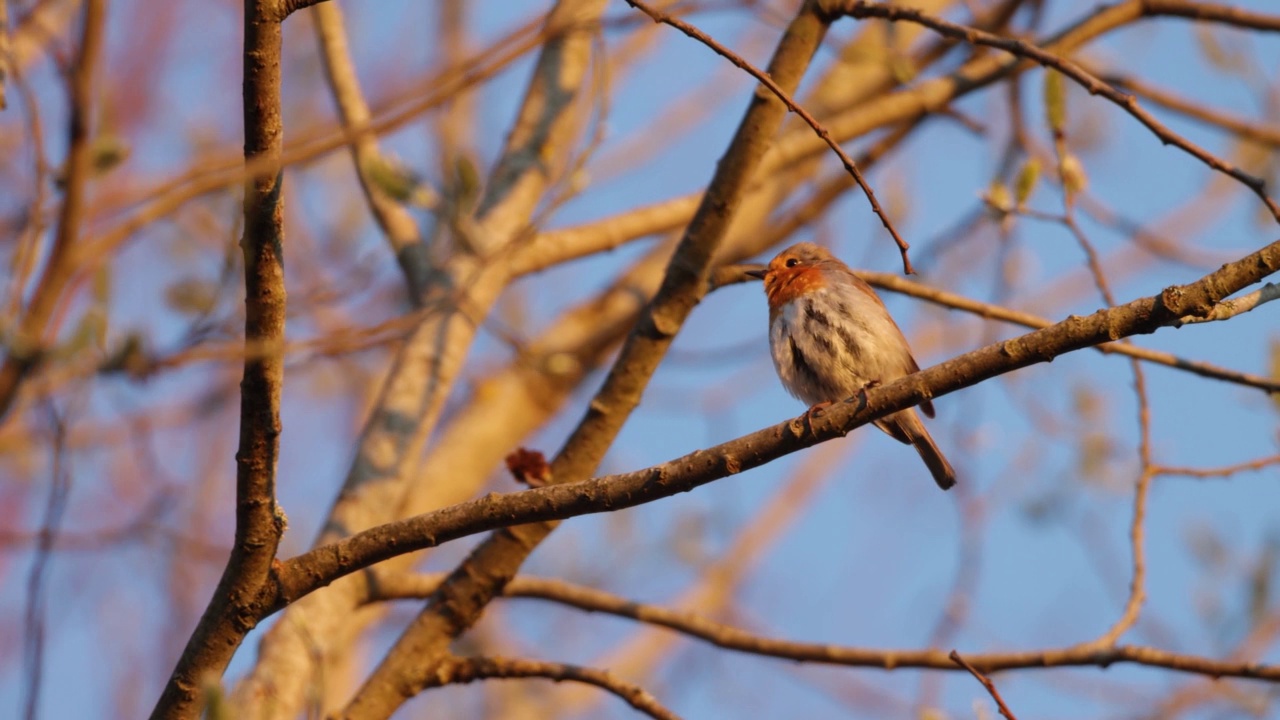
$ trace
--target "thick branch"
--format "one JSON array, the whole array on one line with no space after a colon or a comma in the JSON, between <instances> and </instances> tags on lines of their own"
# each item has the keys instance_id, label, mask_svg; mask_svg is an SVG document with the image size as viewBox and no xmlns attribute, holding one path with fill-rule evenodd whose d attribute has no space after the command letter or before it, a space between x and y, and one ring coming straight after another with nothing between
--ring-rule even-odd
<instances>
[{"instance_id":1,"label":"thick branch","mask_svg":"<svg viewBox=\"0 0 1280 720\"><path fill-rule=\"evenodd\" d=\"M1208 315L1228 295L1280 270L1280 240L1189 285L1168 287L1158 296L1143 298L1084 317L1073 316L1048 328L984 347L866 393L867 403L841 402L812 423L813 433L804 430L806 423L785 422L650 468L567 485L556 485L514 493L489 496L380 527L288 560L279 572L279 607L347 574L389 558L479 532L530 522L551 520L630 507L675 494L760 465L800 449L847 434L852 429L909 406L1066 353L1137 334L1151 333L1179 317Z\"/></svg>"},{"instance_id":2,"label":"thick branch","mask_svg":"<svg viewBox=\"0 0 1280 720\"><path fill-rule=\"evenodd\" d=\"M283 527L283 517L275 503L275 474L278 459L286 299L283 266L283 213L280 170L273 170L254 177L244 184L244 231L241 243L245 270L245 343L264 350L246 354L241 391L240 436L236 459L236 523L234 544L218 586L153 711L152 718L194 718L200 714L199 689L204 676L220 676L244 637L263 615L262 600L270 598L268 580ZM243 107L246 163L262 158L278 160L282 148L281 91L280 65L282 38L280 23L270 18L268 2L247 1L245 7Z\"/></svg>"}]
</instances>

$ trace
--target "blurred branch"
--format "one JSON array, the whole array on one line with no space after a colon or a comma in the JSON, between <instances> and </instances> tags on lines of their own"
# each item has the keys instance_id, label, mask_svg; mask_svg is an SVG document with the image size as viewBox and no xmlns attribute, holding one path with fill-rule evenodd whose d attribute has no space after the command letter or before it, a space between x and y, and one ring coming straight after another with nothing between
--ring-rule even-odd
<instances>
[{"instance_id":1,"label":"blurred branch","mask_svg":"<svg viewBox=\"0 0 1280 720\"><path fill-rule=\"evenodd\" d=\"M10 43L9 70L13 75L22 74L26 68L49 43L59 37L67 28L74 18L83 0L39 0L12 28Z\"/></svg>"},{"instance_id":2,"label":"blurred branch","mask_svg":"<svg viewBox=\"0 0 1280 720\"><path fill-rule=\"evenodd\" d=\"M370 174L379 163L384 162L377 143L376 134L369 128L370 112L361 90L349 51L341 7L336 1L317 4L312 14L326 78L340 115L344 133L351 138L349 145L356 173L374 219L391 245L406 280L411 300L416 304L422 301L430 276L430 267L417 223L407 210L371 179Z\"/></svg>"},{"instance_id":3,"label":"blurred branch","mask_svg":"<svg viewBox=\"0 0 1280 720\"><path fill-rule=\"evenodd\" d=\"M800 449L838 437L879 417L1029 365L1050 361L1058 355L1135 334L1154 332L1176 316L1210 313L1221 298L1280 269L1279 241L1189 284L1167 288L1160 294L1096 312L1088 317L1073 316L1048 328L996 343L866 392L866 403L839 403L810 424L812 432L804 432L794 419L650 468L592 480L486 497L370 530L286 561L278 574L277 609L347 574L389 558L479 532L633 506L672 495L763 464ZM539 526L544 535L551 530L546 524ZM563 474L555 477L556 482L567 482Z\"/></svg>"},{"instance_id":4,"label":"blurred branch","mask_svg":"<svg viewBox=\"0 0 1280 720\"><path fill-rule=\"evenodd\" d=\"M722 157L701 204L673 256L661 287L626 341L601 390L590 403L588 411L552 464L552 478L555 483L570 483L588 478L598 465L639 400L645 386L690 312L705 292L712 262L764 153L781 126L787 108L775 96L756 93L734 137ZM491 597L514 576L529 553L555 528L553 523L507 528L490 536L461 564L387 654L344 711L356 717L387 717L407 699L444 655L450 643L477 621ZM807 2L782 36L769 67L769 74L785 91L794 91L827 30Z\"/></svg>"},{"instance_id":5,"label":"blurred branch","mask_svg":"<svg viewBox=\"0 0 1280 720\"><path fill-rule=\"evenodd\" d=\"M639 711L658 720L679 720L679 716L662 706L656 698L639 686L620 680L608 671L559 663L513 658L491 657L450 657L441 662L438 672L431 678L427 687L469 683L485 679L539 678L560 682L569 681L593 685L617 696Z\"/></svg>"},{"instance_id":6,"label":"blurred branch","mask_svg":"<svg viewBox=\"0 0 1280 720\"><path fill-rule=\"evenodd\" d=\"M1187 0L1143 0L1142 4L1145 14L1153 16L1168 16L1181 17L1194 20L1211 21L1241 28L1268 31L1280 31L1280 16L1254 12L1227 5Z\"/></svg>"},{"instance_id":7,"label":"blurred branch","mask_svg":"<svg viewBox=\"0 0 1280 720\"><path fill-rule=\"evenodd\" d=\"M23 641L26 681L23 691L23 719L34 720L39 717L39 704L42 686L46 637L46 610L47 578L52 556L70 498L72 475L67 467L66 442L66 422L51 401L48 412L55 436L51 445L49 494L45 505L34 556L28 576L23 619Z\"/></svg>"},{"instance_id":8,"label":"blurred branch","mask_svg":"<svg viewBox=\"0 0 1280 720\"><path fill-rule=\"evenodd\" d=\"M955 24L913 9L854 0L843 0L826 9L834 15L844 14L859 19L870 17L881 18L892 22L906 21L924 25L944 35L975 44L997 48L1056 70L1075 81L1093 95L1099 95L1115 104L1149 129L1162 143L1175 145L1213 169L1234 178L1252 190L1280 223L1280 207L1267 194L1265 180L1248 173L1173 132L1138 105L1134 97L1121 92L1068 59L1021 40L999 36L966 26ZM1145 15L1180 14L1161 10L1172 10L1189 3L1156 3L1140 2L1139 6ZM1189 16L1199 19L1216 19L1210 13ZM1280 16L1274 22L1280 27Z\"/></svg>"},{"instance_id":9,"label":"blurred branch","mask_svg":"<svg viewBox=\"0 0 1280 720\"><path fill-rule=\"evenodd\" d=\"M1135 486L1130 530L1131 566L1129 593L1120 617L1096 642L1099 646L1112 647L1137 621L1147 598L1146 583L1146 548L1145 517L1153 471L1150 413L1150 403L1144 371L1137 358L1130 358L1138 410L1139 430L1139 473ZM1077 221L1075 213L1075 194L1078 190L1069 187L1065 177L1062 184L1063 222L1085 254L1087 266L1104 301L1109 305L1115 305L1115 298L1095 247ZM1068 158L1064 108L1062 115L1052 129L1060 174ZM1132 338L1124 338L1119 341L1120 346L1132 345Z\"/></svg>"},{"instance_id":10,"label":"blurred branch","mask_svg":"<svg viewBox=\"0 0 1280 720\"><path fill-rule=\"evenodd\" d=\"M1273 146L1280 146L1280 126L1269 125L1247 119L1194 102L1135 77L1116 74L1103 74L1101 79L1149 100L1154 104L1200 122L1226 130L1242 138Z\"/></svg>"},{"instance_id":11,"label":"blurred branch","mask_svg":"<svg viewBox=\"0 0 1280 720\"><path fill-rule=\"evenodd\" d=\"M243 205L244 233L241 241L245 278L245 343L275 347L274 351L246 357L241 385L240 434L236 456L236 518L234 543L221 579L150 717L192 720L201 713L200 689L208 676L220 677L238 646L261 617L262 601L268 599L275 555L286 521L274 497L281 425L280 407L284 370L282 347L285 332L286 296L283 262L284 231L281 193L283 176L279 163L283 142L281 107L281 62L282 30L280 21L272 18L270 0L247 0L244 15L243 79L243 114L246 165L258 161L267 163L263 171L245 181Z\"/></svg>"},{"instance_id":12,"label":"blurred branch","mask_svg":"<svg viewBox=\"0 0 1280 720\"><path fill-rule=\"evenodd\" d=\"M105 9L103 0L91 0L85 7L83 27L78 50L72 62L69 80L69 110L67 158L65 164L63 201L59 212L57 228L44 269L25 311L5 344L5 358L0 368L0 424L13 406L21 382L40 362L49 320L72 273L71 258L73 247L79 237L87 184L92 170L92 149L90 140L94 118L93 96L95 91L95 75L100 60Z\"/></svg>"},{"instance_id":13,"label":"blurred branch","mask_svg":"<svg viewBox=\"0 0 1280 720\"><path fill-rule=\"evenodd\" d=\"M380 113L364 127L304 133L287 144L278 162L281 168L303 163L352 144L364 132L383 134L403 126L425 112L442 104L450 98L491 78L549 37L533 22L514 30L474 53L457 66L451 66L432 76L404 107L396 107ZM204 163L176 177L170 178L120 202L115 210L137 206L130 214L95 237L87 239L77 257L78 266L89 266L98 258L105 257L145 226L171 214L191 200L230 188L273 165L262 160L235 163L219 159Z\"/></svg>"},{"instance_id":14,"label":"blurred branch","mask_svg":"<svg viewBox=\"0 0 1280 720\"><path fill-rule=\"evenodd\" d=\"M8 2L0 2L0 111L7 109L6 92L7 79L11 71L9 69L11 54L9 35L10 35L8 9Z\"/></svg>"},{"instance_id":15,"label":"blurred branch","mask_svg":"<svg viewBox=\"0 0 1280 720\"><path fill-rule=\"evenodd\" d=\"M863 191L873 210L899 247L905 274L915 274L908 256L909 245L899 234L880 205L873 191L854 162L831 136L827 129L799 104L768 75L725 47L697 28L675 17L652 8L640 0L625 0L628 4L652 18L654 22L667 24L705 45L756 79L785 104L788 109L798 115L831 149L840 159L846 171Z\"/></svg>"},{"instance_id":16,"label":"blurred branch","mask_svg":"<svg viewBox=\"0 0 1280 720\"><path fill-rule=\"evenodd\" d=\"M1243 472L1256 471L1272 465L1280 465L1280 455L1274 455L1218 468L1195 468L1157 465L1153 467L1153 472L1159 476L1179 476L1203 479L1216 478L1225 478Z\"/></svg>"},{"instance_id":17,"label":"blurred branch","mask_svg":"<svg viewBox=\"0 0 1280 720\"><path fill-rule=\"evenodd\" d=\"M700 199L695 193L682 197L643 206L603 220L541 233L515 249L510 262L513 275L519 276L539 272L563 263L600 252L614 249L626 243L645 237L676 230L687 224Z\"/></svg>"}]
</instances>

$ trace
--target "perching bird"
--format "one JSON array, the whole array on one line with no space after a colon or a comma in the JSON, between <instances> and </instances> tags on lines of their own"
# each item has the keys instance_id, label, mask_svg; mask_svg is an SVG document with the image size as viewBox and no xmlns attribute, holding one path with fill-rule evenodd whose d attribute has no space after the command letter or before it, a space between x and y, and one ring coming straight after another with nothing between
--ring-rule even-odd
<instances>
[{"instance_id":1,"label":"perching bird","mask_svg":"<svg viewBox=\"0 0 1280 720\"><path fill-rule=\"evenodd\" d=\"M763 279L769 307L769 335L772 358L780 381L791 394L811 406L810 414L834 402L845 400L873 385L890 382L919 370L905 337L871 287L853 274L847 266L822 247L804 241L780 252L765 269L747 274ZM913 407L875 421L876 426L902 443L914 445L941 489L949 489L956 483L955 472L932 439ZM933 405L927 400L919 405L927 416L934 417Z\"/></svg>"}]
</instances>

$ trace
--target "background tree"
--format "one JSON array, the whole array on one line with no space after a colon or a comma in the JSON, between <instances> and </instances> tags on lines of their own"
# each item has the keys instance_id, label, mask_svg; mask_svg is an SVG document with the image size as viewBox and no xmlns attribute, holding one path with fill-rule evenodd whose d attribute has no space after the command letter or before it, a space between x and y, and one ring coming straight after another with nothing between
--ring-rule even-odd
<instances>
[{"instance_id":1,"label":"background tree","mask_svg":"<svg viewBox=\"0 0 1280 720\"><path fill-rule=\"evenodd\" d=\"M1275 200L1280 15L1269 4L1126 0L1098 8L1053 1L632 3L574 0L517 8L508 2L184 2L17 0L0 4L0 232L6 257L0 377L2 703L28 717L346 717L945 717L1209 717L1275 713L1280 609L1275 598L1278 339L1268 316L1280 261ZM801 238L829 245L880 289L926 370L803 424L772 374L762 294L743 270ZM940 415L929 427L961 476L955 491L939 493L911 450L858 426L932 396Z\"/></svg>"}]
</instances>

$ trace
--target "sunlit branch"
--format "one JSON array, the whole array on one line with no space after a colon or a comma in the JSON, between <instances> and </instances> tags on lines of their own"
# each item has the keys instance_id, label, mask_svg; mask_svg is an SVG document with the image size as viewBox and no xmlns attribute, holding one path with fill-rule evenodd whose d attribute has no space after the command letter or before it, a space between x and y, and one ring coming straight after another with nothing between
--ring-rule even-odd
<instances>
[{"instance_id":1,"label":"sunlit branch","mask_svg":"<svg viewBox=\"0 0 1280 720\"><path fill-rule=\"evenodd\" d=\"M796 642L762 636L713 620L695 612L675 610L658 605L639 602L604 591L559 580L519 575L504 588L504 597L538 599L572 607L586 612L607 614L655 625L729 650L799 662L895 670L914 668L956 671L963 670L946 651L935 649L913 650L864 648L825 643ZM1140 646L1124 645L1104 648L1081 646L1029 651L963 654L966 661L981 672L1090 666L1105 668L1118 663L1131 663L1217 677L1255 678L1280 683L1280 667L1247 661L1223 661ZM438 588L445 575L379 574L370 588L369 602L427 598Z\"/></svg>"}]
</instances>

